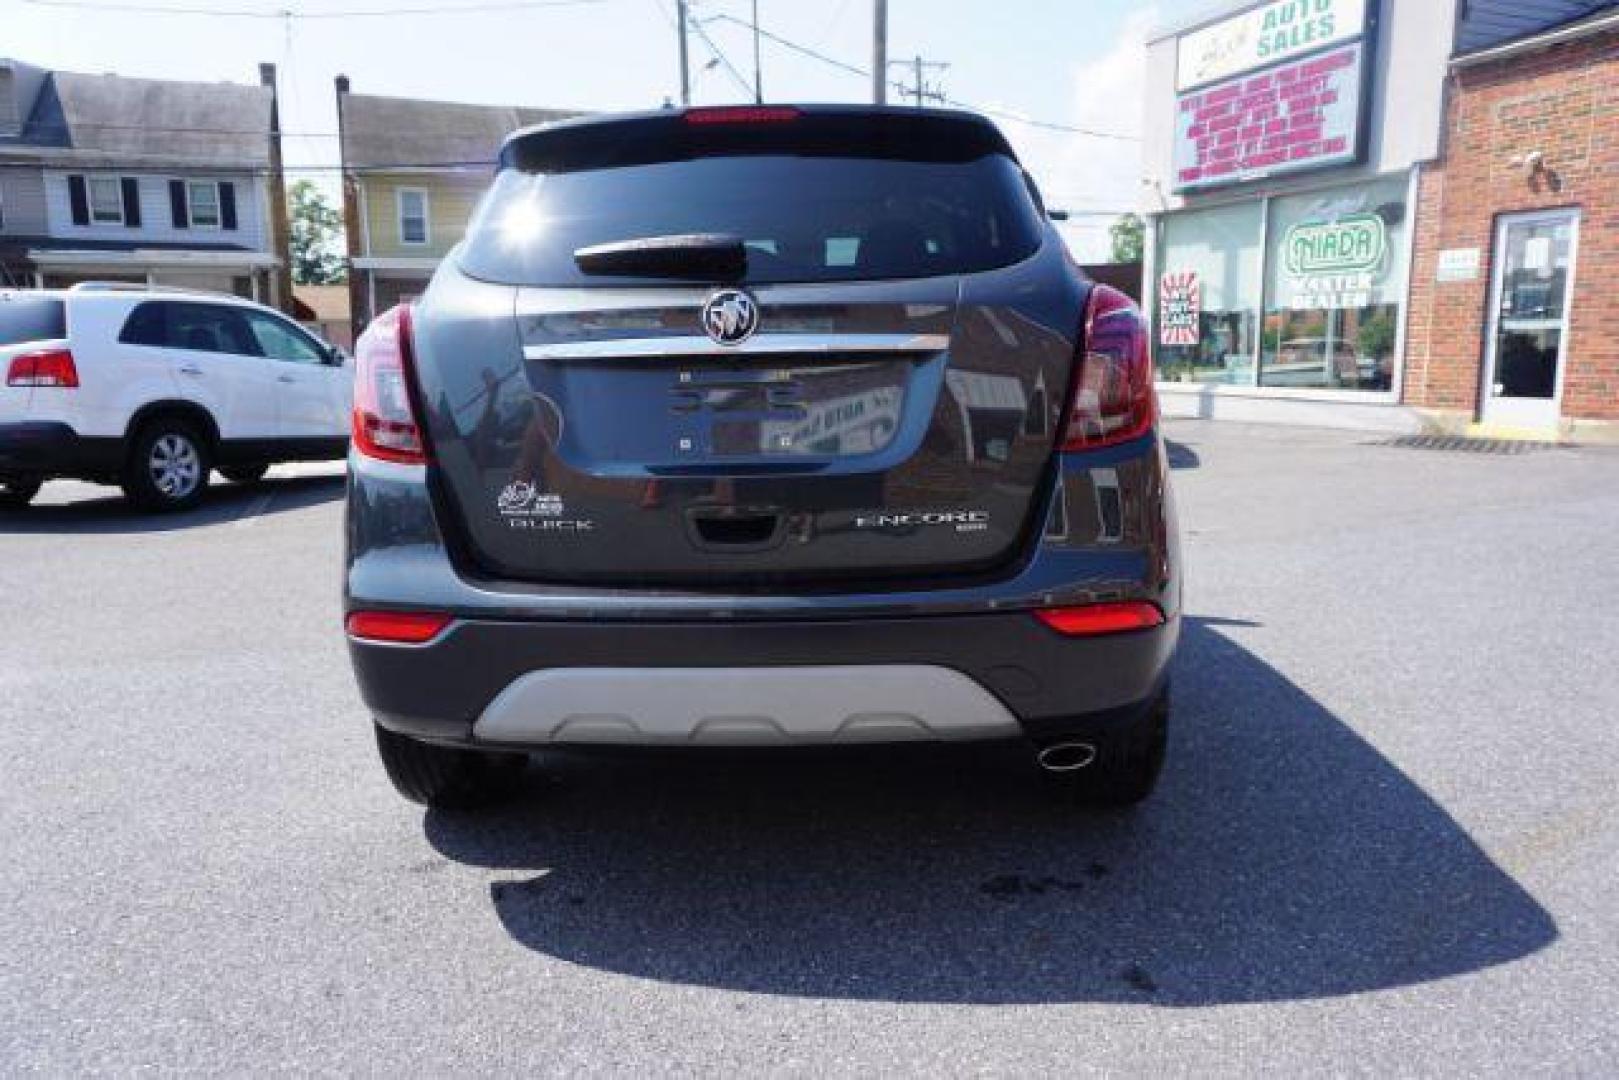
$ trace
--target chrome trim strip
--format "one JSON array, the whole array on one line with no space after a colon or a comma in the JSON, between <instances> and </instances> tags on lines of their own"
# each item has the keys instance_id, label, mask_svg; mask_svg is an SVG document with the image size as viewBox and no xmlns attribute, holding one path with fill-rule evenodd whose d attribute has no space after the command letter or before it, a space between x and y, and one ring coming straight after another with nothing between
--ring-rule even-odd
<instances>
[{"instance_id":1,"label":"chrome trim strip","mask_svg":"<svg viewBox=\"0 0 1619 1080\"><path fill-rule=\"evenodd\" d=\"M923 354L943 352L949 345L949 334L894 334L872 333L824 334L814 333L759 333L736 345L722 345L705 336L687 335L593 340L529 345L524 346L525 359L552 361L629 360L710 357L855 354Z\"/></svg>"}]
</instances>

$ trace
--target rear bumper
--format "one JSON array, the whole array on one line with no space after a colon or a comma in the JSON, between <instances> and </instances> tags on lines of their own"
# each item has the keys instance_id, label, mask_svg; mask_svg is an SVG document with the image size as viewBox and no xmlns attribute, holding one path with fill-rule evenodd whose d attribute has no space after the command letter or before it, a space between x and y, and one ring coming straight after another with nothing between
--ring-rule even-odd
<instances>
[{"instance_id":1,"label":"rear bumper","mask_svg":"<svg viewBox=\"0 0 1619 1080\"><path fill-rule=\"evenodd\" d=\"M1037 740L1067 736L1131 717L1162 689L1178 632L1178 619L1155 629L1091 638L1063 638L1026 612L841 620L765 621L734 624L460 621L427 645L403 646L349 640L351 656L363 698L381 724L402 733L455 744L544 746L570 742L660 745L781 745L993 738L1021 735Z\"/></svg>"},{"instance_id":2,"label":"rear bumper","mask_svg":"<svg viewBox=\"0 0 1619 1080\"><path fill-rule=\"evenodd\" d=\"M119 440L83 438L67 423L42 421L0 423L0 475L74 476L116 470L120 457Z\"/></svg>"},{"instance_id":3,"label":"rear bumper","mask_svg":"<svg viewBox=\"0 0 1619 1080\"><path fill-rule=\"evenodd\" d=\"M1179 629L1181 582L1174 510L1162 442L1155 437L1088 454L1060 455L1043 534L1033 539L1028 557L997 578L947 580L892 589L772 593L714 588L621 588L492 580L474 575L446 535L425 468L386 463L350 454L345 609L439 611L456 619L443 633L424 645L391 645L349 639L349 649L362 696L380 723L403 734L462 745L551 745L569 717L582 717L573 737L594 724L596 741L702 745L700 734L745 718L736 742L767 741L778 728L784 743L855 741L907 741L918 736L951 739L1019 734L1037 740L1073 737L1133 718L1152 705L1165 684ZM1120 600L1150 601L1168 620L1152 629L1092 637L1064 637L1035 618L1035 609ZM927 668L913 698L889 692L887 668ZM553 707L552 689L569 696L565 712ZM489 710L504 693L521 707ZM805 715L801 699L814 697L824 706ZM949 683L960 693L925 692Z\"/></svg>"}]
</instances>

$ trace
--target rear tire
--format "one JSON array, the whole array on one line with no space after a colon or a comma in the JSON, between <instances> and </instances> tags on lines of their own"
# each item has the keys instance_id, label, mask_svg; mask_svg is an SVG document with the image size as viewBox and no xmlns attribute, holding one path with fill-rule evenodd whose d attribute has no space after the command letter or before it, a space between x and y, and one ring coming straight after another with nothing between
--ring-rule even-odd
<instances>
[{"instance_id":1,"label":"rear tire","mask_svg":"<svg viewBox=\"0 0 1619 1080\"><path fill-rule=\"evenodd\" d=\"M1154 701L1149 709L1130 723L1092 739L1097 751L1096 760L1088 767L1067 773L1048 774L1078 804L1098 808L1126 808L1142 802L1154 792L1166 757L1170 703L1167 688Z\"/></svg>"},{"instance_id":2,"label":"rear tire","mask_svg":"<svg viewBox=\"0 0 1619 1080\"><path fill-rule=\"evenodd\" d=\"M21 510L26 508L42 487L43 480L38 478L10 478L0 480L0 510Z\"/></svg>"},{"instance_id":3,"label":"rear tire","mask_svg":"<svg viewBox=\"0 0 1619 1080\"><path fill-rule=\"evenodd\" d=\"M377 746L385 771L396 790L406 799L429 807L467 809L494 805L511 798L520 788L527 761L526 754L489 752L438 746L390 731L378 724L375 728Z\"/></svg>"},{"instance_id":4,"label":"rear tire","mask_svg":"<svg viewBox=\"0 0 1619 1080\"><path fill-rule=\"evenodd\" d=\"M266 463L259 464L218 468L221 475L234 484L245 485L255 485L264 479L270 466Z\"/></svg>"},{"instance_id":5,"label":"rear tire","mask_svg":"<svg viewBox=\"0 0 1619 1080\"><path fill-rule=\"evenodd\" d=\"M161 417L144 425L134 437L120 482L126 497L145 510L170 511L188 509L201 502L208 486L211 457L207 441L194 425L182 418Z\"/></svg>"}]
</instances>

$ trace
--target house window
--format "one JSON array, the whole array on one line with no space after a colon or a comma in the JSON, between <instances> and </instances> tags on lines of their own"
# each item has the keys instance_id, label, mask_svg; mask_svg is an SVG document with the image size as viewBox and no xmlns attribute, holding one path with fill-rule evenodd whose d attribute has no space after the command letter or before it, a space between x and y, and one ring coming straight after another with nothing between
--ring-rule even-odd
<instances>
[{"instance_id":1,"label":"house window","mask_svg":"<svg viewBox=\"0 0 1619 1080\"><path fill-rule=\"evenodd\" d=\"M121 180L117 177L93 176L87 179L87 186L91 220L96 224L109 224L122 225L124 221L124 211Z\"/></svg>"},{"instance_id":2,"label":"house window","mask_svg":"<svg viewBox=\"0 0 1619 1080\"><path fill-rule=\"evenodd\" d=\"M428 195L424 189L399 188L397 192L399 235L401 243L411 245L426 245L429 240Z\"/></svg>"},{"instance_id":3,"label":"house window","mask_svg":"<svg viewBox=\"0 0 1619 1080\"><path fill-rule=\"evenodd\" d=\"M192 181L187 184L188 216L192 227L206 229L217 229L221 226L220 210L219 185L213 181Z\"/></svg>"}]
</instances>

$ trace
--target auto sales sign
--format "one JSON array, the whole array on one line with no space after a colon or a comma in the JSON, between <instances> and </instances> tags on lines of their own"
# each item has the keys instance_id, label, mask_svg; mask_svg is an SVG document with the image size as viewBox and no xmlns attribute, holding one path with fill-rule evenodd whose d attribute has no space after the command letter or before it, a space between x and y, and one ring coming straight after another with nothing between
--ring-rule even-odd
<instances>
[{"instance_id":1,"label":"auto sales sign","mask_svg":"<svg viewBox=\"0 0 1619 1080\"><path fill-rule=\"evenodd\" d=\"M1174 134L1174 189L1182 192L1360 161L1364 95L1367 85L1369 30L1376 12L1368 0L1284 0L1255 8L1181 37L1178 42L1177 101Z\"/></svg>"},{"instance_id":2,"label":"auto sales sign","mask_svg":"<svg viewBox=\"0 0 1619 1080\"><path fill-rule=\"evenodd\" d=\"M1313 52L1324 47L1356 39L1363 34L1367 19L1367 0L1278 0L1186 34L1177 42L1177 90L1183 91Z\"/></svg>"}]
</instances>

